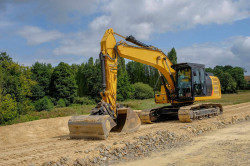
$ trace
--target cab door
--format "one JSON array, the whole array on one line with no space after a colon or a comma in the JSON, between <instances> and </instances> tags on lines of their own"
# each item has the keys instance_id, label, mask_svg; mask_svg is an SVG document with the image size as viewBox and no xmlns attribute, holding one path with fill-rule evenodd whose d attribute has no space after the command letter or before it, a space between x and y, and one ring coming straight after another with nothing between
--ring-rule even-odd
<instances>
[{"instance_id":1,"label":"cab door","mask_svg":"<svg viewBox=\"0 0 250 166\"><path fill-rule=\"evenodd\" d=\"M192 71L193 93L195 97L200 96L205 96L206 92L205 81L205 73L204 68L193 68Z\"/></svg>"}]
</instances>

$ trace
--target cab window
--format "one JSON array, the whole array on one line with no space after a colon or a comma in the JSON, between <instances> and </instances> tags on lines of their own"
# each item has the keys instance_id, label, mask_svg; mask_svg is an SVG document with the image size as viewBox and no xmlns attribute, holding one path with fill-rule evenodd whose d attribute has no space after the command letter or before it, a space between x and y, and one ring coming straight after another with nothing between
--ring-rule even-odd
<instances>
[{"instance_id":1,"label":"cab window","mask_svg":"<svg viewBox=\"0 0 250 166\"><path fill-rule=\"evenodd\" d=\"M194 92L194 96L200 96L204 95L204 91L203 93L204 89L205 81L205 76L204 69L202 68L194 68L193 71L193 78Z\"/></svg>"},{"instance_id":2,"label":"cab window","mask_svg":"<svg viewBox=\"0 0 250 166\"><path fill-rule=\"evenodd\" d=\"M178 90L178 94L179 98L190 98L192 97L191 92L191 69L189 68L184 68L186 69L182 69L178 70L178 76L177 74L178 84L177 86Z\"/></svg>"}]
</instances>

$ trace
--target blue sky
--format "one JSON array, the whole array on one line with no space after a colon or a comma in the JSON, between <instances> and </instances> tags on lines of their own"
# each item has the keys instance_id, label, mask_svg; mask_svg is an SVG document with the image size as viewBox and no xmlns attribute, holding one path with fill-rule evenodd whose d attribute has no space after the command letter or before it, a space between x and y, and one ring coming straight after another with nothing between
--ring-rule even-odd
<instances>
[{"instance_id":1,"label":"blue sky","mask_svg":"<svg viewBox=\"0 0 250 166\"><path fill-rule=\"evenodd\" d=\"M13 59L21 64L30 66L36 61L48 63L55 65L62 61L66 62L70 64L74 63L79 64L87 61L89 57L93 57L97 58L100 50L99 43L105 30L111 27L117 32L125 36L132 34L138 39L148 44L153 45L167 52L173 47L177 49L178 62L187 62L202 63L209 67L213 67L217 65L223 65L242 66L247 70L246 75L250 75L250 0L180 0L176 1L172 0L129 0L125 1L119 0L76 0L72 1L64 0L39 0L35 1L31 0L0 0L0 51L6 51Z\"/></svg>"}]
</instances>

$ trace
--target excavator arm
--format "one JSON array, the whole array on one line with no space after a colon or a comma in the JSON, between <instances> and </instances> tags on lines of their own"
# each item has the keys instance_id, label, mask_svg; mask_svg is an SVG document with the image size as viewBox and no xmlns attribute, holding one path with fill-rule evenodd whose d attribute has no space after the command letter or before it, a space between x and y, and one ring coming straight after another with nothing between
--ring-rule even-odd
<instances>
[{"instance_id":1,"label":"excavator arm","mask_svg":"<svg viewBox=\"0 0 250 166\"><path fill-rule=\"evenodd\" d=\"M118 58L119 56L127 59L142 63L142 64L146 64L155 68L165 77L167 81L166 89L166 94L170 95L174 93L175 87L174 79L175 77L175 70L171 68L172 64L168 58L162 51L155 47L146 45L136 40L132 36L126 37L126 38L114 32L113 29L108 29L105 33L101 41L101 50L100 57L102 69L103 85L104 89L101 94L103 101L109 104L111 108L114 112L114 117L117 117L116 106L117 80L117 74ZM117 43L115 37L116 34L135 45L130 45L122 41Z\"/></svg>"},{"instance_id":2,"label":"excavator arm","mask_svg":"<svg viewBox=\"0 0 250 166\"><path fill-rule=\"evenodd\" d=\"M143 43L138 41L131 36L125 38L125 37L114 32L112 28L106 31L101 41L101 51L99 55L101 64L102 72L102 79L103 89L101 92L102 100L91 112L91 116L72 116L68 123L71 138L85 138L106 139L111 129L114 131L122 132L126 133L135 131L139 128L141 121L138 115L134 111L129 108L121 107L117 104L116 100L117 94L117 78L118 62L118 58L121 57L145 64L149 65L157 69L162 76L166 78L167 84L164 85L169 102L171 102L170 95L174 92L175 88L175 82L174 78L175 74L175 70L171 68L172 64L166 55L159 49L155 47L147 45ZM117 35L134 44L135 45L130 45L123 41L117 42L114 35Z\"/></svg>"}]
</instances>

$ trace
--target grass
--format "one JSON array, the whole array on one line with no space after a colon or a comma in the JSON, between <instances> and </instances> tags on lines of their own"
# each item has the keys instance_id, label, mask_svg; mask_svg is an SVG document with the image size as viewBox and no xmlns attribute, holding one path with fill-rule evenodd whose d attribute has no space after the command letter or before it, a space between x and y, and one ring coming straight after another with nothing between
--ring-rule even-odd
<instances>
[{"instance_id":1,"label":"grass","mask_svg":"<svg viewBox=\"0 0 250 166\"><path fill-rule=\"evenodd\" d=\"M130 107L135 110L142 110L154 108L168 105L166 104L155 104L155 99L153 98L149 99L139 100L130 100L132 99L122 102L119 103L122 104L122 105Z\"/></svg>"},{"instance_id":2,"label":"grass","mask_svg":"<svg viewBox=\"0 0 250 166\"><path fill-rule=\"evenodd\" d=\"M4 124L2 125L7 125L19 123L36 120L43 119L54 118L58 117L62 117L76 115L82 115L89 114L91 109L95 107L95 105L82 105L74 104L68 107L58 108L56 108L52 109L54 110L48 111L40 111L42 112L31 111L24 115L20 115L20 116L12 120L7 122Z\"/></svg>"},{"instance_id":3,"label":"grass","mask_svg":"<svg viewBox=\"0 0 250 166\"><path fill-rule=\"evenodd\" d=\"M221 103L223 105L239 104L241 103L250 102L250 90L241 90L236 93L232 94L222 94L222 98L221 99L213 100L202 101L202 103L209 103L207 102L216 103Z\"/></svg>"},{"instance_id":4,"label":"grass","mask_svg":"<svg viewBox=\"0 0 250 166\"><path fill-rule=\"evenodd\" d=\"M70 106L62 108L54 108L53 110L49 111L43 111L39 112L31 111L27 113L29 114L23 115L22 115L13 120L6 123L4 125L19 123L36 120L43 119L60 117L76 115L84 115L89 114L91 110L96 106L94 105L82 105L74 104ZM210 103L220 103L223 105L238 104L246 102L250 102L250 90L246 90L242 91L238 91L238 93L232 94L222 94L222 98L218 100L214 100L202 101L205 103L209 102ZM163 106L165 106L168 104L155 104L154 99L154 98L150 98L152 99L138 100L129 100L121 102L118 102L123 105L128 106L135 110L139 110L150 109Z\"/></svg>"}]
</instances>

